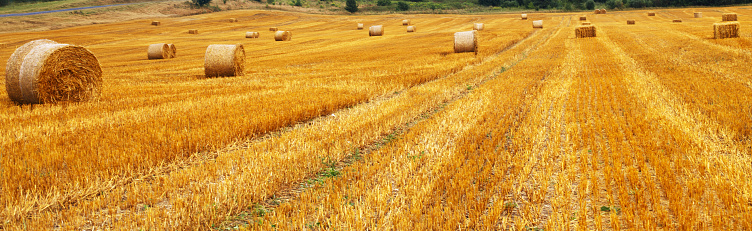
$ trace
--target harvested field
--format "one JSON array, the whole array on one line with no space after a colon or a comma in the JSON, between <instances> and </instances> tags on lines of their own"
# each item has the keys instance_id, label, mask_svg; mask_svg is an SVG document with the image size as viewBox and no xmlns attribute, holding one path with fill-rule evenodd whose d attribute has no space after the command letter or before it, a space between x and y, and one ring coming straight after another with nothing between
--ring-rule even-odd
<instances>
[{"instance_id":1,"label":"harvested field","mask_svg":"<svg viewBox=\"0 0 752 231\"><path fill-rule=\"evenodd\" d=\"M0 56L6 60L22 44L40 38L82 46L97 56L103 73L100 95L95 101L63 104L17 105L1 90L0 96L0 230L102 230L129 227L154 230L231 229L238 227L254 230L644 230L752 230L752 78L752 33L739 29L737 38L715 39L712 26L725 13L752 14L752 9L730 7L703 9L661 9L655 17L644 11L615 11L587 18L597 29L597 37L577 40L578 13L536 13L530 18L547 22L545 27L533 28L516 14L480 15L409 15L421 28L420 33L409 33L400 25L404 15L329 16L273 11L232 11L173 18L160 18L161 26L148 26L151 19L83 26L49 31L0 34ZM241 74L230 78L208 78L203 66L208 46L212 44L242 44L246 55ZM488 26L478 35L476 52L454 53L454 33L471 30L470 23L481 21ZM180 57L150 61L143 56L147 45L168 42L180 48ZM295 40L275 42L271 31L256 39L246 39L241 33L275 28L295 32ZM383 25L387 33L372 38L352 25ZM671 23L674 18L688 18L684 23ZM752 22L740 16L742 27ZM624 20L637 20L639 24L626 25ZM705 17L692 18L700 10Z\"/></svg>"}]
</instances>

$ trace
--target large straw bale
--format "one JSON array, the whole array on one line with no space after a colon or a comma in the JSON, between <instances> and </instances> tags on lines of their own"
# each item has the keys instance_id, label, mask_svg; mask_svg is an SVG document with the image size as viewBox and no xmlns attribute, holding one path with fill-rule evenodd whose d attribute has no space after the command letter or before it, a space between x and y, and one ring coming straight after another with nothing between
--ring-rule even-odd
<instances>
[{"instance_id":1,"label":"large straw bale","mask_svg":"<svg viewBox=\"0 0 752 231\"><path fill-rule=\"evenodd\" d=\"M737 14L735 13L723 13L722 16L722 21L737 21Z\"/></svg>"},{"instance_id":2,"label":"large straw bale","mask_svg":"<svg viewBox=\"0 0 752 231\"><path fill-rule=\"evenodd\" d=\"M276 42L277 41L290 41L291 39L292 33L289 31L276 31L274 37Z\"/></svg>"},{"instance_id":3,"label":"large straw bale","mask_svg":"<svg viewBox=\"0 0 752 231\"><path fill-rule=\"evenodd\" d=\"M270 26L269 31L278 31L278 28L276 27L271 27Z\"/></svg>"},{"instance_id":4,"label":"large straw bale","mask_svg":"<svg viewBox=\"0 0 752 231\"><path fill-rule=\"evenodd\" d=\"M656 16L656 13L654 12L648 12L648 14L647 12L648 16Z\"/></svg>"},{"instance_id":5,"label":"large straw bale","mask_svg":"<svg viewBox=\"0 0 752 231\"><path fill-rule=\"evenodd\" d=\"M148 46L147 53L148 59L166 59L170 57L170 48L168 44L162 43L158 43L160 44L152 44Z\"/></svg>"},{"instance_id":6,"label":"large straw bale","mask_svg":"<svg viewBox=\"0 0 752 231\"><path fill-rule=\"evenodd\" d=\"M533 28L543 28L543 21L541 20L537 20L532 22L533 26Z\"/></svg>"},{"instance_id":7,"label":"large straw bale","mask_svg":"<svg viewBox=\"0 0 752 231\"><path fill-rule=\"evenodd\" d=\"M416 32L416 27L413 25L409 26L407 26L407 32Z\"/></svg>"},{"instance_id":8,"label":"large straw bale","mask_svg":"<svg viewBox=\"0 0 752 231\"><path fill-rule=\"evenodd\" d=\"M596 30L595 26L591 25L580 25L582 26L577 26L575 29L576 37L579 38L592 37L596 37Z\"/></svg>"},{"instance_id":9,"label":"large straw bale","mask_svg":"<svg viewBox=\"0 0 752 231\"><path fill-rule=\"evenodd\" d=\"M484 29L484 23L474 23L473 26L473 30L475 30L480 31Z\"/></svg>"},{"instance_id":10,"label":"large straw bale","mask_svg":"<svg viewBox=\"0 0 752 231\"><path fill-rule=\"evenodd\" d=\"M151 25L158 26L162 25L161 24L161 22L159 21L153 21L152 20Z\"/></svg>"},{"instance_id":11,"label":"large straw bale","mask_svg":"<svg viewBox=\"0 0 752 231\"><path fill-rule=\"evenodd\" d=\"M527 20L528 18L527 14L521 14L521 19L523 20Z\"/></svg>"},{"instance_id":12,"label":"large straw bale","mask_svg":"<svg viewBox=\"0 0 752 231\"><path fill-rule=\"evenodd\" d=\"M637 22L633 19L629 19L628 21L627 19L627 24L629 25L633 25Z\"/></svg>"},{"instance_id":13,"label":"large straw bale","mask_svg":"<svg viewBox=\"0 0 752 231\"><path fill-rule=\"evenodd\" d=\"M454 49L455 53L470 52L475 52L477 55L478 49L478 36L477 31L473 30L472 31L458 32L454 33Z\"/></svg>"},{"instance_id":14,"label":"large straw bale","mask_svg":"<svg viewBox=\"0 0 752 231\"><path fill-rule=\"evenodd\" d=\"M243 76L244 74L245 52L242 44L232 45L220 45L214 44L207 47L205 55L205 77Z\"/></svg>"},{"instance_id":15,"label":"large straw bale","mask_svg":"<svg viewBox=\"0 0 752 231\"><path fill-rule=\"evenodd\" d=\"M586 21L587 19L587 17L585 16L580 16L579 19L581 21Z\"/></svg>"},{"instance_id":16,"label":"large straw bale","mask_svg":"<svg viewBox=\"0 0 752 231\"><path fill-rule=\"evenodd\" d=\"M170 58L175 58L176 56L176 46L173 44L168 44L168 45L170 49Z\"/></svg>"},{"instance_id":17,"label":"large straw bale","mask_svg":"<svg viewBox=\"0 0 752 231\"><path fill-rule=\"evenodd\" d=\"M695 12L694 14L694 18L702 18L702 12Z\"/></svg>"},{"instance_id":18,"label":"large straw bale","mask_svg":"<svg viewBox=\"0 0 752 231\"><path fill-rule=\"evenodd\" d=\"M190 34L198 34L198 30L196 29L191 29L187 32Z\"/></svg>"},{"instance_id":19,"label":"large straw bale","mask_svg":"<svg viewBox=\"0 0 752 231\"><path fill-rule=\"evenodd\" d=\"M9 60L7 66L13 68L8 68L6 87L10 98L17 103L26 104L88 101L98 97L102 83L102 70L96 57L89 51L83 47L66 44L59 44L48 40L38 41L28 43L16 50Z\"/></svg>"},{"instance_id":20,"label":"large straw bale","mask_svg":"<svg viewBox=\"0 0 752 231\"><path fill-rule=\"evenodd\" d=\"M682 21L682 19L673 19L672 22L677 23L681 23Z\"/></svg>"},{"instance_id":21,"label":"large straw bale","mask_svg":"<svg viewBox=\"0 0 752 231\"><path fill-rule=\"evenodd\" d=\"M384 32L383 27L382 25L375 25L370 27L369 28L369 36L382 36Z\"/></svg>"},{"instance_id":22,"label":"large straw bale","mask_svg":"<svg viewBox=\"0 0 752 231\"><path fill-rule=\"evenodd\" d=\"M606 14L607 13L606 9L600 9L600 12L598 13L602 14Z\"/></svg>"},{"instance_id":23,"label":"large straw bale","mask_svg":"<svg viewBox=\"0 0 752 231\"><path fill-rule=\"evenodd\" d=\"M258 38L260 34L258 33L260 32L246 32L246 38Z\"/></svg>"},{"instance_id":24,"label":"large straw bale","mask_svg":"<svg viewBox=\"0 0 752 231\"><path fill-rule=\"evenodd\" d=\"M239 21L235 18L229 18L228 21L231 22L237 22Z\"/></svg>"},{"instance_id":25,"label":"large straw bale","mask_svg":"<svg viewBox=\"0 0 752 231\"><path fill-rule=\"evenodd\" d=\"M725 22L715 23L713 24L714 30L714 38L716 39L733 38L739 37L739 32L740 26L739 22Z\"/></svg>"},{"instance_id":26,"label":"large straw bale","mask_svg":"<svg viewBox=\"0 0 752 231\"><path fill-rule=\"evenodd\" d=\"M406 26L411 25L411 20L409 19L405 19L403 20L402 21L402 25Z\"/></svg>"},{"instance_id":27,"label":"large straw bale","mask_svg":"<svg viewBox=\"0 0 752 231\"><path fill-rule=\"evenodd\" d=\"M364 28L364 24L362 23L358 23L357 25L357 29L360 30L362 30Z\"/></svg>"},{"instance_id":28,"label":"large straw bale","mask_svg":"<svg viewBox=\"0 0 752 231\"><path fill-rule=\"evenodd\" d=\"M600 10L599 9L595 9L594 12L594 14L600 14Z\"/></svg>"}]
</instances>

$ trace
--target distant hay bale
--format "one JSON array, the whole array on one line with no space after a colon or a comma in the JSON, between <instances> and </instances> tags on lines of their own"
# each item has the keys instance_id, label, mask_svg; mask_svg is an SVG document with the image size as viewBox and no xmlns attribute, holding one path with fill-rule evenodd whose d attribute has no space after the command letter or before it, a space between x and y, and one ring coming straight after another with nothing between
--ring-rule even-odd
<instances>
[{"instance_id":1,"label":"distant hay bale","mask_svg":"<svg viewBox=\"0 0 752 231\"><path fill-rule=\"evenodd\" d=\"M270 26L269 31L278 31L278 28L276 27L271 27Z\"/></svg>"},{"instance_id":2,"label":"distant hay bale","mask_svg":"<svg viewBox=\"0 0 752 231\"><path fill-rule=\"evenodd\" d=\"M291 39L292 33L289 31L276 31L274 37L276 42L277 41L290 41Z\"/></svg>"},{"instance_id":3,"label":"distant hay bale","mask_svg":"<svg viewBox=\"0 0 752 231\"><path fill-rule=\"evenodd\" d=\"M382 36L384 32L383 27L382 25L375 25L370 27L369 28L369 36Z\"/></svg>"},{"instance_id":4,"label":"distant hay bale","mask_svg":"<svg viewBox=\"0 0 752 231\"><path fill-rule=\"evenodd\" d=\"M198 34L198 30L196 29L191 29L187 32L190 34Z\"/></svg>"},{"instance_id":5,"label":"distant hay bale","mask_svg":"<svg viewBox=\"0 0 752 231\"><path fill-rule=\"evenodd\" d=\"M159 21L153 21L152 20L151 25L158 26L162 25L161 24L161 22Z\"/></svg>"},{"instance_id":6,"label":"distant hay bale","mask_svg":"<svg viewBox=\"0 0 752 231\"><path fill-rule=\"evenodd\" d=\"M722 16L722 21L737 21L737 14L735 13L723 13Z\"/></svg>"},{"instance_id":7,"label":"distant hay bale","mask_svg":"<svg viewBox=\"0 0 752 231\"><path fill-rule=\"evenodd\" d=\"M473 26L473 30L475 30L479 31L484 29L484 23L474 23Z\"/></svg>"},{"instance_id":8,"label":"distant hay bale","mask_svg":"<svg viewBox=\"0 0 752 231\"><path fill-rule=\"evenodd\" d=\"M228 21L231 22L237 22L239 21L235 18L229 18Z\"/></svg>"},{"instance_id":9,"label":"distant hay bale","mask_svg":"<svg viewBox=\"0 0 752 231\"><path fill-rule=\"evenodd\" d=\"M473 30L472 31L458 32L454 33L454 49L455 53L470 52L475 52L477 55L478 49L478 36L477 31Z\"/></svg>"},{"instance_id":10,"label":"distant hay bale","mask_svg":"<svg viewBox=\"0 0 752 231\"><path fill-rule=\"evenodd\" d=\"M681 23L682 21L682 19L673 19L672 22L677 23Z\"/></svg>"},{"instance_id":11,"label":"distant hay bale","mask_svg":"<svg viewBox=\"0 0 752 231\"><path fill-rule=\"evenodd\" d=\"M694 14L694 18L702 18L702 12L695 12Z\"/></svg>"},{"instance_id":12,"label":"distant hay bale","mask_svg":"<svg viewBox=\"0 0 752 231\"><path fill-rule=\"evenodd\" d=\"M523 20L527 20L528 18L527 14L521 14L521 19Z\"/></svg>"},{"instance_id":13,"label":"distant hay bale","mask_svg":"<svg viewBox=\"0 0 752 231\"><path fill-rule=\"evenodd\" d=\"M21 104L53 103L62 102L82 102L97 98L102 84L102 71L98 60L90 51L82 47L66 44L59 44L49 40L35 40L18 48L7 62L6 89L11 100Z\"/></svg>"},{"instance_id":14,"label":"distant hay bale","mask_svg":"<svg viewBox=\"0 0 752 231\"><path fill-rule=\"evenodd\" d=\"M175 58L176 56L176 46L173 44L168 44L168 45L170 49L170 58Z\"/></svg>"},{"instance_id":15,"label":"distant hay bale","mask_svg":"<svg viewBox=\"0 0 752 231\"><path fill-rule=\"evenodd\" d=\"M407 32L416 32L416 27L411 25L412 26L408 26L407 28Z\"/></svg>"},{"instance_id":16,"label":"distant hay bale","mask_svg":"<svg viewBox=\"0 0 752 231\"><path fill-rule=\"evenodd\" d=\"M532 22L533 26L533 28L543 28L543 21L541 20L537 20Z\"/></svg>"},{"instance_id":17,"label":"distant hay bale","mask_svg":"<svg viewBox=\"0 0 752 231\"><path fill-rule=\"evenodd\" d=\"M600 14L600 10L599 9L595 9L594 12L594 14Z\"/></svg>"},{"instance_id":18,"label":"distant hay bale","mask_svg":"<svg viewBox=\"0 0 752 231\"><path fill-rule=\"evenodd\" d=\"M402 25L407 26L411 24L411 20L409 19L405 19L402 21Z\"/></svg>"},{"instance_id":19,"label":"distant hay bale","mask_svg":"<svg viewBox=\"0 0 752 231\"><path fill-rule=\"evenodd\" d=\"M364 24L362 23L358 23L357 25L357 29L360 30L362 30L364 28Z\"/></svg>"},{"instance_id":20,"label":"distant hay bale","mask_svg":"<svg viewBox=\"0 0 752 231\"><path fill-rule=\"evenodd\" d=\"M245 37L248 38L258 38L259 36L259 32L246 32L246 33Z\"/></svg>"},{"instance_id":21,"label":"distant hay bale","mask_svg":"<svg viewBox=\"0 0 752 231\"><path fill-rule=\"evenodd\" d=\"M579 19L581 21L586 21L587 19L587 17L585 16L580 16Z\"/></svg>"},{"instance_id":22,"label":"distant hay bale","mask_svg":"<svg viewBox=\"0 0 752 231\"><path fill-rule=\"evenodd\" d=\"M581 25L591 25L591 23L589 22L582 22Z\"/></svg>"},{"instance_id":23,"label":"distant hay bale","mask_svg":"<svg viewBox=\"0 0 752 231\"><path fill-rule=\"evenodd\" d=\"M245 52L242 44L232 45L218 45L214 44L207 47L205 55L205 77L212 77L239 76L244 75Z\"/></svg>"},{"instance_id":24,"label":"distant hay bale","mask_svg":"<svg viewBox=\"0 0 752 231\"><path fill-rule=\"evenodd\" d=\"M600 14L606 14L607 13L606 9L600 9Z\"/></svg>"},{"instance_id":25,"label":"distant hay bale","mask_svg":"<svg viewBox=\"0 0 752 231\"><path fill-rule=\"evenodd\" d=\"M580 25L582 26L577 26L575 29L575 33L577 38L596 37L596 28L592 25Z\"/></svg>"},{"instance_id":26,"label":"distant hay bale","mask_svg":"<svg viewBox=\"0 0 752 231\"><path fill-rule=\"evenodd\" d=\"M11 100L15 102L23 103L24 99L19 83L20 69L26 55L35 47L42 44L57 44L54 41L45 39L40 39L28 42L15 50L8 60L6 66L6 90Z\"/></svg>"},{"instance_id":27,"label":"distant hay bale","mask_svg":"<svg viewBox=\"0 0 752 231\"><path fill-rule=\"evenodd\" d=\"M648 12L648 14L647 12L648 16L654 16L657 14L654 12Z\"/></svg>"},{"instance_id":28,"label":"distant hay bale","mask_svg":"<svg viewBox=\"0 0 752 231\"><path fill-rule=\"evenodd\" d=\"M713 24L714 30L714 38L716 39L733 38L739 37L739 30L740 26L739 22L722 22L720 23L715 23Z\"/></svg>"},{"instance_id":29,"label":"distant hay bale","mask_svg":"<svg viewBox=\"0 0 752 231\"><path fill-rule=\"evenodd\" d=\"M630 25L634 25L636 21L633 19L629 19L628 21L627 19L627 24Z\"/></svg>"}]
</instances>

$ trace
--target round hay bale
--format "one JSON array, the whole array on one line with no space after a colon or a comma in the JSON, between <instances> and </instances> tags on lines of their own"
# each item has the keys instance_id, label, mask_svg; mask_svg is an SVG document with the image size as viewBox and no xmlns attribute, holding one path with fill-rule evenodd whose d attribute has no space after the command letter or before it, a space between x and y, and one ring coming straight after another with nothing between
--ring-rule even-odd
<instances>
[{"instance_id":1,"label":"round hay bale","mask_svg":"<svg viewBox=\"0 0 752 231\"><path fill-rule=\"evenodd\" d=\"M231 22L237 22L239 21L235 18L229 18L228 21Z\"/></svg>"},{"instance_id":2,"label":"round hay bale","mask_svg":"<svg viewBox=\"0 0 752 231\"><path fill-rule=\"evenodd\" d=\"M537 20L532 22L533 26L533 28L543 28L543 21L541 20Z\"/></svg>"},{"instance_id":3,"label":"round hay bale","mask_svg":"<svg viewBox=\"0 0 752 231\"><path fill-rule=\"evenodd\" d=\"M159 21L153 21L152 20L151 25L158 26L162 25L161 24L161 22Z\"/></svg>"},{"instance_id":4,"label":"round hay bale","mask_svg":"<svg viewBox=\"0 0 752 231\"><path fill-rule=\"evenodd\" d=\"M269 31L278 31L278 28L276 27L271 27L270 26Z\"/></svg>"},{"instance_id":5,"label":"round hay bale","mask_svg":"<svg viewBox=\"0 0 752 231\"><path fill-rule=\"evenodd\" d=\"M411 25L412 26L407 26L407 32L416 32L416 27Z\"/></svg>"},{"instance_id":6,"label":"round hay bale","mask_svg":"<svg viewBox=\"0 0 752 231\"><path fill-rule=\"evenodd\" d=\"M681 23L682 21L682 19L673 19L672 22L677 23Z\"/></svg>"},{"instance_id":7,"label":"round hay bale","mask_svg":"<svg viewBox=\"0 0 752 231\"><path fill-rule=\"evenodd\" d=\"M627 24L630 25L634 25L636 21L633 19L629 19L628 21L627 19Z\"/></svg>"},{"instance_id":8,"label":"round hay bale","mask_svg":"<svg viewBox=\"0 0 752 231\"><path fill-rule=\"evenodd\" d=\"M405 19L402 21L402 25L407 26L411 24L411 20L409 19Z\"/></svg>"},{"instance_id":9,"label":"round hay bale","mask_svg":"<svg viewBox=\"0 0 752 231\"><path fill-rule=\"evenodd\" d=\"M586 21L587 19L587 17L585 16L580 16L579 19L581 21Z\"/></svg>"},{"instance_id":10,"label":"round hay bale","mask_svg":"<svg viewBox=\"0 0 752 231\"><path fill-rule=\"evenodd\" d=\"M376 25L369 27L369 36L383 36L384 30L382 25Z\"/></svg>"},{"instance_id":11,"label":"round hay bale","mask_svg":"<svg viewBox=\"0 0 752 231\"><path fill-rule=\"evenodd\" d=\"M358 23L357 25L357 29L360 30L362 30L364 28L364 24L362 23Z\"/></svg>"},{"instance_id":12,"label":"round hay bale","mask_svg":"<svg viewBox=\"0 0 752 231\"><path fill-rule=\"evenodd\" d=\"M600 14L606 14L607 13L606 9L601 9L600 12Z\"/></svg>"},{"instance_id":13,"label":"round hay bale","mask_svg":"<svg viewBox=\"0 0 752 231\"><path fill-rule=\"evenodd\" d=\"M196 29L191 29L187 32L190 34L198 34L198 30Z\"/></svg>"},{"instance_id":14,"label":"round hay bale","mask_svg":"<svg viewBox=\"0 0 752 231\"><path fill-rule=\"evenodd\" d=\"M647 12L648 16L654 16L657 14L654 12L648 12L648 14Z\"/></svg>"},{"instance_id":15,"label":"round hay bale","mask_svg":"<svg viewBox=\"0 0 752 231\"><path fill-rule=\"evenodd\" d=\"M150 59L166 59L170 57L170 48L168 44L162 43L158 43L160 44L152 44L148 46L147 55L149 60Z\"/></svg>"},{"instance_id":16,"label":"round hay bale","mask_svg":"<svg viewBox=\"0 0 752 231\"><path fill-rule=\"evenodd\" d=\"M473 30L472 31L458 32L454 33L454 49L455 53L470 52L475 52L477 55L478 49L478 36L477 31Z\"/></svg>"},{"instance_id":17,"label":"round hay bale","mask_svg":"<svg viewBox=\"0 0 752 231\"><path fill-rule=\"evenodd\" d=\"M527 14L521 14L521 19L523 20L527 20L528 18Z\"/></svg>"},{"instance_id":18,"label":"round hay bale","mask_svg":"<svg viewBox=\"0 0 752 231\"><path fill-rule=\"evenodd\" d=\"M244 74L245 52L242 44L232 45L218 45L214 44L207 47L205 55L205 77L243 76Z\"/></svg>"},{"instance_id":19,"label":"round hay bale","mask_svg":"<svg viewBox=\"0 0 752 231\"><path fill-rule=\"evenodd\" d=\"M170 58L175 58L176 56L176 46L173 44L168 44L168 45L170 49Z\"/></svg>"},{"instance_id":20,"label":"round hay bale","mask_svg":"<svg viewBox=\"0 0 752 231\"><path fill-rule=\"evenodd\" d=\"M600 14L600 10L599 9L595 9L594 12L594 14Z\"/></svg>"},{"instance_id":21,"label":"round hay bale","mask_svg":"<svg viewBox=\"0 0 752 231\"><path fill-rule=\"evenodd\" d=\"M484 29L484 24L482 23L474 23L473 26L473 30L475 30L479 31Z\"/></svg>"},{"instance_id":22,"label":"round hay bale","mask_svg":"<svg viewBox=\"0 0 752 231\"><path fill-rule=\"evenodd\" d=\"M246 33L245 37L248 38L258 38L259 36L259 32L246 32Z\"/></svg>"},{"instance_id":23,"label":"round hay bale","mask_svg":"<svg viewBox=\"0 0 752 231\"><path fill-rule=\"evenodd\" d=\"M723 13L722 16L722 21L737 21L737 14L735 13Z\"/></svg>"},{"instance_id":24,"label":"round hay bale","mask_svg":"<svg viewBox=\"0 0 752 231\"><path fill-rule=\"evenodd\" d=\"M275 41L290 41L292 35L290 31L276 31L275 34Z\"/></svg>"},{"instance_id":25,"label":"round hay bale","mask_svg":"<svg viewBox=\"0 0 752 231\"><path fill-rule=\"evenodd\" d=\"M694 14L694 18L702 18L702 12L695 12Z\"/></svg>"},{"instance_id":26,"label":"round hay bale","mask_svg":"<svg viewBox=\"0 0 752 231\"><path fill-rule=\"evenodd\" d=\"M22 64L25 56L35 47L42 44L57 44L54 41L45 39L41 39L28 42L15 50L8 60L6 66L6 91L8 94L10 99L15 102L22 102L24 99L21 90L19 82L20 70Z\"/></svg>"},{"instance_id":27,"label":"round hay bale","mask_svg":"<svg viewBox=\"0 0 752 231\"><path fill-rule=\"evenodd\" d=\"M10 98L18 103L25 104L68 102L84 102L98 97L102 83L102 70L96 57L88 50L82 47L66 44L51 43L47 41L40 41L20 47L14 54L20 54L27 52L20 60L14 60L12 56L7 66L19 65L11 62L21 62L17 72L9 72L6 78L12 78L12 81L6 81L6 85L11 84L17 84L17 86L7 87Z\"/></svg>"}]
</instances>

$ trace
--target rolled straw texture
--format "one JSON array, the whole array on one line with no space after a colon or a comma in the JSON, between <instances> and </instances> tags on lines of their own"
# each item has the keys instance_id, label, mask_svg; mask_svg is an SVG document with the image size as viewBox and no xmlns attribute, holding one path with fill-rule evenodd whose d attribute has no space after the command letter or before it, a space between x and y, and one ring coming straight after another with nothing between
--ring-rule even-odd
<instances>
[{"instance_id":1,"label":"rolled straw texture","mask_svg":"<svg viewBox=\"0 0 752 231\"><path fill-rule=\"evenodd\" d=\"M532 22L533 26L533 28L543 28L543 21L541 20L537 20Z\"/></svg>"},{"instance_id":2,"label":"rolled straw texture","mask_svg":"<svg viewBox=\"0 0 752 231\"><path fill-rule=\"evenodd\" d=\"M23 97L19 82L20 70L25 56L35 47L42 44L57 44L54 41L45 39L41 39L28 42L15 50L8 60L6 66L6 91L8 94L10 99L15 102L23 102Z\"/></svg>"},{"instance_id":3,"label":"rolled straw texture","mask_svg":"<svg viewBox=\"0 0 752 231\"><path fill-rule=\"evenodd\" d=\"M292 35L290 31L276 31L274 37L275 37L275 41L290 41Z\"/></svg>"},{"instance_id":4,"label":"rolled straw texture","mask_svg":"<svg viewBox=\"0 0 752 231\"><path fill-rule=\"evenodd\" d=\"M246 33L245 37L248 38L258 38L259 36L259 32L246 32Z\"/></svg>"},{"instance_id":5,"label":"rolled straw texture","mask_svg":"<svg viewBox=\"0 0 752 231\"><path fill-rule=\"evenodd\" d=\"M205 55L205 77L241 76L244 74L245 52L242 44L232 45L208 45Z\"/></svg>"},{"instance_id":6,"label":"rolled straw texture","mask_svg":"<svg viewBox=\"0 0 752 231\"><path fill-rule=\"evenodd\" d=\"M75 102L82 102L97 98L102 87L102 71L98 60L92 53L83 47L66 44L44 43L36 46L24 57L19 71L18 80L20 95L13 96L19 100L15 102L31 104L42 103Z\"/></svg>"},{"instance_id":7,"label":"rolled straw texture","mask_svg":"<svg viewBox=\"0 0 752 231\"><path fill-rule=\"evenodd\" d=\"M521 19L523 20L527 20L528 18L527 14L521 14Z\"/></svg>"},{"instance_id":8,"label":"rolled straw texture","mask_svg":"<svg viewBox=\"0 0 752 231\"><path fill-rule=\"evenodd\" d=\"M414 26L407 26L407 32L416 32L416 27Z\"/></svg>"},{"instance_id":9,"label":"rolled straw texture","mask_svg":"<svg viewBox=\"0 0 752 231\"><path fill-rule=\"evenodd\" d=\"M596 37L596 28L592 25L580 25L582 26L577 26L575 29L576 37L579 38L592 37Z\"/></svg>"},{"instance_id":10,"label":"rolled straw texture","mask_svg":"<svg viewBox=\"0 0 752 231\"><path fill-rule=\"evenodd\" d=\"M375 25L370 27L369 28L369 36L382 36L384 32L383 27L382 25Z\"/></svg>"},{"instance_id":11,"label":"rolled straw texture","mask_svg":"<svg viewBox=\"0 0 752 231\"><path fill-rule=\"evenodd\" d=\"M600 9L600 12L598 13L602 14L606 14L607 13L606 9Z\"/></svg>"},{"instance_id":12,"label":"rolled straw texture","mask_svg":"<svg viewBox=\"0 0 752 231\"><path fill-rule=\"evenodd\" d=\"M722 21L737 21L737 14L735 13L723 13L722 16Z\"/></svg>"},{"instance_id":13,"label":"rolled straw texture","mask_svg":"<svg viewBox=\"0 0 752 231\"><path fill-rule=\"evenodd\" d=\"M196 29L190 29L189 32L189 34L198 34L198 30Z\"/></svg>"},{"instance_id":14,"label":"rolled straw texture","mask_svg":"<svg viewBox=\"0 0 752 231\"><path fill-rule=\"evenodd\" d=\"M271 27L270 26L269 31L278 31L278 28L276 27Z\"/></svg>"},{"instance_id":15,"label":"rolled straw texture","mask_svg":"<svg viewBox=\"0 0 752 231\"><path fill-rule=\"evenodd\" d=\"M479 31L484 29L484 24L482 23L474 23L473 26L473 30L477 30Z\"/></svg>"},{"instance_id":16,"label":"rolled straw texture","mask_svg":"<svg viewBox=\"0 0 752 231\"><path fill-rule=\"evenodd\" d=\"M358 23L357 25L357 29L360 30L362 30L364 28L364 24L362 23Z\"/></svg>"},{"instance_id":17,"label":"rolled straw texture","mask_svg":"<svg viewBox=\"0 0 752 231\"><path fill-rule=\"evenodd\" d=\"M148 55L148 59L165 59L170 57L170 48L168 44L162 43L158 43L160 44L152 44L148 46L147 55Z\"/></svg>"},{"instance_id":18,"label":"rolled straw texture","mask_svg":"<svg viewBox=\"0 0 752 231\"><path fill-rule=\"evenodd\" d=\"M478 47L478 34L474 29L473 31L457 32L454 35L454 49L455 53L470 52L475 52L477 55Z\"/></svg>"},{"instance_id":19,"label":"rolled straw texture","mask_svg":"<svg viewBox=\"0 0 752 231\"><path fill-rule=\"evenodd\" d=\"M715 23L713 24L714 28L714 38L716 39L733 38L739 37L739 30L740 26L739 22L722 22L720 23Z\"/></svg>"},{"instance_id":20,"label":"rolled straw texture","mask_svg":"<svg viewBox=\"0 0 752 231\"><path fill-rule=\"evenodd\" d=\"M595 9L594 12L594 14L600 14L600 10L599 9Z\"/></svg>"},{"instance_id":21,"label":"rolled straw texture","mask_svg":"<svg viewBox=\"0 0 752 231\"><path fill-rule=\"evenodd\" d=\"M409 25L410 25L411 21L410 19L405 19L402 21L402 25L406 26Z\"/></svg>"},{"instance_id":22,"label":"rolled straw texture","mask_svg":"<svg viewBox=\"0 0 752 231\"><path fill-rule=\"evenodd\" d=\"M173 44L168 44L168 45L170 49L170 58L175 58L176 56L176 46Z\"/></svg>"}]
</instances>

